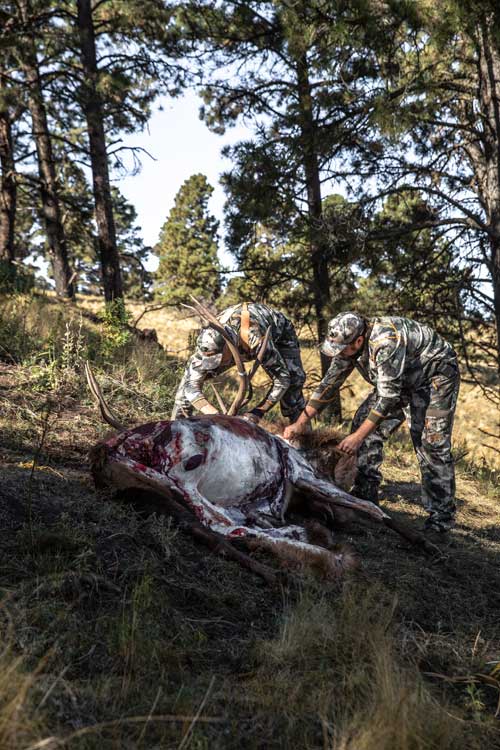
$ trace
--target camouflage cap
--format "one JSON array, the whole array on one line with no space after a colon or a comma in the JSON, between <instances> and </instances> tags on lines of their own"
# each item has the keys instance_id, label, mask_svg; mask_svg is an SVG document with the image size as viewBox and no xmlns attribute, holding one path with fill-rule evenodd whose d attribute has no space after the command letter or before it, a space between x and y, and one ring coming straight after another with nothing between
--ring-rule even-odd
<instances>
[{"instance_id":1,"label":"camouflage cap","mask_svg":"<svg viewBox=\"0 0 500 750\"><path fill-rule=\"evenodd\" d=\"M219 332L210 327L207 327L202 329L198 337L197 346L203 353L208 353L221 352L224 346L224 338Z\"/></svg>"},{"instance_id":2,"label":"camouflage cap","mask_svg":"<svg viewBox=\"0 0 500 750\"><path fill-rule=\"evenodd\" d=\"M366 324L364 318L356 312L346 312L338 315L329 321L327 336L322 348L323 352L330 356L334 356L339 353L347 346L355 341L358 337L364 333Z\"/></svg>"}]
</instances>

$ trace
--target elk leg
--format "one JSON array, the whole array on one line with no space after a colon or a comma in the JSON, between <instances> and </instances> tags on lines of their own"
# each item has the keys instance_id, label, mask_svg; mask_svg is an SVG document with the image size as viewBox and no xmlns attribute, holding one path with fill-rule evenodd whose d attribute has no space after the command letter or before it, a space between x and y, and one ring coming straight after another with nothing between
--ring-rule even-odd
<instances>
[{"instance_id":1,"label":"elk leg","mask_svg":"<svg viewBox=\"0 0 500 750\"><path fill-rule=\"evenodd\" d=\"M409 528L405 525L384 513L382 518L376 517L377 521L381 522L414 546L421 548L425 553L431 557L442 556L441 550L438 547L427 540L424 535ZM314 503L322 505L332 506L337 510L338 506L345 508L350 508L350 512L359 512L366 515L366 511L364 507L359 507L347 505L337 502L336 498L332 497L327 497L322 493L314 494L310 493ZM371 512L369 515L374 516ZM370 502L366 504L372 505ZM366 503L368 501L361 501Z\"/></svg>"},{"instance_id":2,"label":"elk leg","mask_svg":"<svg viewBox=\"0 0 500 750\"><path fill-rule=\"evenodd\" d=\"M262 578L270 585L276 585L281 574L269 567L253 559L233 546L229 540L222 534L204 525L194 517L189 509L175 499L172 492L162 483L149 474L143 471L134 471L133 465L135 462L128 460L129 465L125 462L107 464L113 479L113 484L124 489L131 489L135 488L149 490L161 498L166 510L177 519L181 528L215 552L237 562Z\"/></svg>"},{"instance_id":3,"label":"elk leg","mask_svg":"<svg viewBox=\"0 0 500 750\"><path fill-rule=\"evenodd\" d=\"M435 545L427 540L421 532L416 532L397 521L388 517L383 519L383 523L413 545L419 547L428 555L432 557L442 556L442 551Z\"/></svg>"},{"instance_id":4,"label":"elk leg","mask_svg":"<svg viewBox=\"0 0 500 750\"><path fill-rule=\"evenodd\" d=\"M371 502L359 499L335 486L334 484L316 476L311 472L310 476L302 474L295 479L293 483L297 488L317 500L320 500L328 504L342 507L363 513L374 518L380 522L389 516L380 508Z\"/></svg>"}]
</instances>

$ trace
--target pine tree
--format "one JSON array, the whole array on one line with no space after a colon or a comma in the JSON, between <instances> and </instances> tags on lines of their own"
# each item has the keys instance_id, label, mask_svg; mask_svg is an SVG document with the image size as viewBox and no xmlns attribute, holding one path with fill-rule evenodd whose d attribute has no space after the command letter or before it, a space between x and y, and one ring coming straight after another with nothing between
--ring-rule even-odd
<instances>
[{"instance_id":1,"label":"pine tree","mask_svg":"<svg viewBox=\"0 0 500 750\"><path fill-rule=\"evenodd\" d=\"M206 122L218 133L241 117L252 126L251 138L225 150L233 165L225 180L229 248L244 265L246 253L252 246L256 225L266 226L284 244L301 244L308 251L309 305L313 311L318 340L325 338L329 316L339 311L337 294L332 297L332 278L343 272L342 260L334 256L323 212L325 194L338 188L338 181L353 174L352 162L356 153L378 148L377 134L372 126L371 114L376 105L380 80L379 51L390 43L393 32L392 19L385 6L358 1L346 3L341 0L301 0L291 3L280 0L270 3L253 0L243 3L233 0L219 7L208 0L194 0L184 14L185 25L207 45L208 55L203 73L212 71L204 93L205 103L203 114ZM327 370L331 360L321 354L322 373ZM340 400L334 407L337 418L341 418Z\"/></svg>"},{"instance_id":2,"label":"pine tree","mask_svg":"<svg viewBox=\"0 0 500 750\"><path fill-rule=\"evenodd\" d=\"M57 287L68 286L67 297L75 258L90 249L97 255L106 300L110 301L131 290L121 277L120 260L126 253L128 266L138 268L142 258L131 257L135 251L145 254L135 237L126 248L120 245L119 217L113 213L116 205L111 185L112 169L128 172L125 159L131 155L130 169L138 172L140 149L123 145L120 134L144 127L151 113L152 104L159 93L178 94L186 77L179 61L182 45L175 23L175 7L161 0L108 0L96 3L89 0L5 0L0 6L0 143L2 175L11 175L12 169L9 159L11 113L3 107L4 78L2 68L6 51L17 59L7 83L19 88L19 101L29 107L31 118L14 118L14 157L20 178L17 182L17 213L14 218L14 183L3 178L0 186L2 211L0 229L1 255L12 256L13 218L17 220L16 239L22 222L24 236L30 236L29 219L19 195L22 181L32 197L34 232L42 231L47 238L46 247L41 249L40 235L35 249L50 259ZM93 214L89 219L87 190L73 190L74 184L64 182L68 172L63 162L68 159L91 166L94 201ZM33 169L35 140L40 179L35 177ZM32 188L35 178L41 195L34 197ZM126 233L131 229L131 215L125 219ZM69 223L71 239L63 233ZM81 222L76 214L81 209Z\"/></svg>"},{"instance_id":3,"label":"pine tree","mask_svg":"<svg viewBox=\"0 0 500 750\"><path fill-rule=\"evenodd\" d=\"M174 206L162 228L158 242L154 249L160 260L155 287L156 296L166 302L174 304L188 301L189 293L207 300L213 300L220 292L220 278L221 268L217 257L218 221L208 212L208 201L213 191L204 174L195 174L186 180L177 193Z\"/></svg>"},{"instance_id":4,"label":"pine tree","mask_svg":"<svg viewBox=\"0 0 500 750\"><path fill-rule=\"evenodd\" d=\"M59 183L54 155L53 136L50 127L46 94L39 56L40 35L39 28L45 24L45 4L28 0L19 0L18 9L21 22L22 36L17 45L19 60L26 87L27 99L32 122L32 134L35 144L38 164L40 197L49 255L57 294L64 299L71 299L75 296L66 238L62 218Z\"/></svg>"},{"instance_id":5,"label":"pine tree","mask_svg":"<svg viewBox=\"0 0 500 750\"><path fill-rule=\"evenodd\" d=\"M263 225L284 243L307 242L311 275L310 298L314 310L319 340L325 336L328 316L335 306L331 296L330 275L336 273L339 263L332 254L323 213L325 184L335 185L341 174L349 173L349 163L355 151L374 149L370 113L376 96L380 72L376 53L370 51L370 44L385 45L392 35L391 20L381 9L379 19L366 2L324 2L320 0L299 0L295 2L225 2L220 13L210 0L194 0L183 15L186 28L205 42L208 52L204 71L212 69L204 94L206 105L203 110L205 122L217 132L241 117L253 126L253 137L226 150L234 166L224 180L228 198L227 223L230 250L243 262L247 249L252 246L256 225ZM384 34L375 35L372 27L384 26ZM322 362L323 371L330 365L326 357Z\"/></svg>"},{"instance_id":6,"label":"pine tree","mask_svg":"<svg viewBox=\"0 0 500 750\"><path fill-rule=\"evenodd\" d=\"M413 191L424 196L434 210L434 216L423 224L434 227L454 252L456 263L468 269L468 285L463 287L460 302L467 314L462 322L477 332L478 320L496 324L496 346L482 336L481 368L500 369L500 116L500 40L499 36L500 10L497 0L444 0L439 4L420 0L406 6L407 24L401 31L401 41L387 76L387 106L381 107L386 116L379 121L387 138L384 159L379 159L377 170L387 194Z\"/></svg>"},{"instance_id":7,"label":"pine tree","mask_svg":"<svg viewBox=\"0 0 500 750\"><path fill-rule=\"evenodd\" d=\"M362 271L357 280L358 290L354 304L370 315L402 315L416 318L430 325L455 343L458 331L457 318L462 312L459 302L460 292L468 282L469 270L459 264L453 245L443 237L439 228L434 226L436 212L432 205L419 192L401 192L388 196L381 209L373 218L367 232L366 247L361 263Z\"/></svg>"},{"instance_id":8,"label":"pine tree","mask_svg":"<svg viewBox=\"0 0 500 750\"><path fill-rule=\"evenodd\" d=\"M94 192L96 221L98 229L98 246L101 265L105 298L108 303L123 297L123 286L116 240L116 231L112 203L109 167L105 134L104 111L102 97L99 87L99 71L97 59L94 20L91 0L77 0L78 24L80 39L82 67L84 74L81 100L87 126Z\"/></svg>"}]
</instances>

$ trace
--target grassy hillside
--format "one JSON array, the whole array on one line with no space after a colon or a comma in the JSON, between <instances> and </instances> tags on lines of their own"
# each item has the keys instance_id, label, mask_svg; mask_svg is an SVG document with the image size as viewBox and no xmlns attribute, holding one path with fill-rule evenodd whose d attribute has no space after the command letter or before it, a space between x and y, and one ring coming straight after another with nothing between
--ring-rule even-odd
<instances>
[{"instance_id":1,"label":"grassy hillside","mask_svg":"<svg viewBox=\"0 0 500 750\"><path fill-rule=\"evenodd\" d=\"M325 748L333 750L403 750L500 748L497 714L500 688L500 509L496 456L480 452L469 432L480 417L488 430L495 420L488 405L465 388L459 408L459 439L471 451L458 462L459 525L443 560L428 560L388 530L359 521L338 538L353 543L363 558L363 569L335 586L304 577L299 587L273 590L234 564L212 555L178 530L158 506L126 503L111 495L95 492L87 470L86 452L105 432L80 376L83 358L91 356L109 398L125 422L141 421L168 414L180 368L179 359L193 324L161 311L141 320L143 327L157 327L166 351L121 334L111 321L103 324L85 315L90 309L62 308L47 299L19 298L0 301L0 523L3 539L0 567L2 649L0 655L0 747L10 750L45 748L100 749L129 748ZM403 432L386 451L384 508L415 528L422 522L416 462ZM359 394L357 383L352 394L345 390L345 409L351 411ZM315 367L312 348L305 355L307 369Z\"/></svg>"}]
</instances>

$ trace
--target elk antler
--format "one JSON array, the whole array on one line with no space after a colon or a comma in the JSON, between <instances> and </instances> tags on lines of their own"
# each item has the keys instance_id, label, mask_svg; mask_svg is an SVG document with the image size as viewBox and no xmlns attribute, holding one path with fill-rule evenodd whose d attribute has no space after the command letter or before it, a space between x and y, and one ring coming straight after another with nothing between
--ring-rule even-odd
<instances>
[{"instance_id":1,"label":"elk antler","mask_svg":"<svg viewBox=\"0 0 500 750\"><path fill-rule=\"evenodd\" d=\"M248 375L248 391L247 396L240 407L245 405L252 399L253 395L252 380L259 367L262 363L263 357L269 341L271 330L271 326L268 326L255 360Z\"/></svg>"},{"instance_id":2,"label":"elk antler","mask_svg":"<svg viewBox=\"0 0 500 750\"><path fill-rule=\"evenodd\" d=\"M220 408L222 413L223 414L227 414L228 410L215 384L211 383L212 390L213 390Z\"/></svg>"},{"instance_id":3,"label":"elk antler","mask_svg":"<svg viewBox=\"0 0 500 750\"><path fill-rule=\"evenodd\" d=\"M239 386L238 391L227 413L232 416L236 415L245 399L248 387L248 377L242 362L240 354L237 348L231 340L224 327L216 317L212 314L210 310L192 296L191 297L194 303L193 307L185 305L184 306L194 310L197 314L208 322L211 327L219 333L224 338L233 357L237 370L239 378Z\"/></svg>"},{"instance_id":4,"label":"elk antler","mask_svg":"<svg viewBox=\"0 0 500 750\"><path fill-rule=\"evenodd\" d=\"M88 359L85 364L85 373L89 388L100 409L101 415L106 422L116 429L120 431L126 430L126 427L119 422L117 418L107 404L105 400L99 385L92 371Z\"/></svg>"},{"instance_id":5,"label":"elk antler","mask_svg":"<svg viewBox=\"0 0 500 750\"><path fill-rule=\"evenodd\" d=\"M262 363L264 353L267 347L271 330L271 325L267 329L253 365L248 375L248 390L245 398L239 408L246 406L253 396L252 380L258 368ZM227 414L228 410L214 382L211 385L219 405L223 414Z\"/></svg>"}]
</instances>

